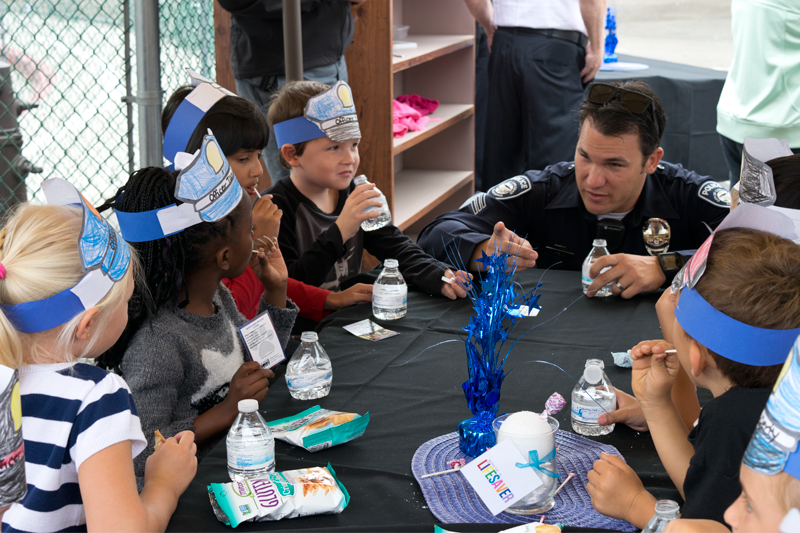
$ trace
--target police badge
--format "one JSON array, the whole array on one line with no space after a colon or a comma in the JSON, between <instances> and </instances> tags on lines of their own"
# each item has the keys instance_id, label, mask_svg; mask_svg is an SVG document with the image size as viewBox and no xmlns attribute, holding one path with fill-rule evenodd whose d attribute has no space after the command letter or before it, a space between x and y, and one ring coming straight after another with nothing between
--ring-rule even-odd
<instances>
[{"instance_id":1,"label":"police badge","mask_svg":"<svg viewBox=\"0 0 800 533\"><path fill-rule=\"evenodd\" d=\"M664 220L660 218L650 218L645 224L642 231L645 245L647 250L650 255L657 255L668 251L670 242L671 232L669 224Z\"/></svg>"}]
</instances>

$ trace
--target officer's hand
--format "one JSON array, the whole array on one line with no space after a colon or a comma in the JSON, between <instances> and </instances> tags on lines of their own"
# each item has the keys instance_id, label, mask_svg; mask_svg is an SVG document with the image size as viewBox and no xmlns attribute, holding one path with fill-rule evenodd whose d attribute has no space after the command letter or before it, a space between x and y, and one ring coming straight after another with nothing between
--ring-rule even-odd
<instances>
[{"instance_id":1,"label":"officer's hand","mask_svg":"<svg viewBox=\"0 0 800 533\"><path fill-rule=\"evenodd\" d=\"M627 299L641 293L654 291L662 286L666 278L659 265L657 257L649 256L641 256L629 254L614 254L599 258L592 266L589 274L595 281L587 288L587 296L592 296L605 285L612 283L612 293ZM601 274L602 270L607 267L611 268Z\"/></svg>"},{"instance_id":2,"label":"officer's hand","mask_svg":"<svg viewBox=\"0 0 800 533\"><path fill-rule=\"evenodd\" d=\"M476 263L482 256L482 252L488 256L498 252L508 253L507 269L512 269L516 263L516 270L521 271L534 266L538 255L527 240L520 237L506 228L503 222L498 222L495 226L491 238L479 244L475 249L470 259L468 269L478 271L485 269L480 263Z\"/></svg>"}]
</instances>

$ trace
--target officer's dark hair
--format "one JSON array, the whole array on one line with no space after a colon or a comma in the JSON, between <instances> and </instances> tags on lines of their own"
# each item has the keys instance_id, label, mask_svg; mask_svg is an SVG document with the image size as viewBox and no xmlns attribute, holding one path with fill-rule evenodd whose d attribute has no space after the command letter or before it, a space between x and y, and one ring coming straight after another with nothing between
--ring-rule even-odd
<instances>
[{"instance_id":1,"label":"officer's dark hair","mask_svg":"<svg viewBox=\"0 0 800 533\"><path fill-rule=\"evenodd\" d=\"M328 85L319 82L309 81L297 81L289 83L271 97L267 119L269 126L274 128L275 124L290 120L304 115L305 106L310 99L324 92L330 88ZM293 144L297 156L303 155L305 146L308 141ZM285 159L278 145L278 156L279 162L285 169L292 169Z\"/></svg>"},{"instance_id":2,"label":"officer's dark hair","mask_svg":"<svg viewBox=\"0 0 800 533\"><path fill-rule=\"evenodd\" d=\"M733 228L717 231L708 253L708 260L704 274L694 288L715 309L738 321L758 328L777 329L792 329L800 327L800 247L793 242L770 233L744 228ZM735 385L745 388L772 388L783 365L756 366L740 363L708 350L715 362L719 371Z\"/></svg>"},{"instance_id":3,"label":"officer's dark hair","mask_svg":"<svg viewBox=\"0 0 800 533\"><path fill-rule=\"evenodd\" d=\"M792 155L774 159L767 162L773 172L774 180L777 196L775 206L794 209L800 209L800 154Z\"/></svg>"},{"instance_id":4,"label":"officer's dark hair","mask_svg":"<svg viewBox=\"0 0 800 533\"><path fill-rule=\"evenodd\" d=\"M644 94L654 102L655 117L657 124L653 124L653 114L649 107L639 114L630 111L624 107L618 97L603 105L595 104L586 99L581 104L579 111L579 123L581 128L587 119L591 119L592 127L604 136L617 136L630 133L638 134L639 138L640 148L645 160L659 147L667 121L667 117L660 101L645 82L638 80L620 82L609 82L608 85Z\"/></svg>"},{"instance_id":5,"label":"officer's dark hair","mask_svg":"<svg viewBox=\"0 0 800 533\"><path fill-rule=\"evenodd\" d=\"M120 365L128 344L139 329L152 319L159 309L185 307L189 302L191 288L186 285L187 275L192 272L224 243L233 242L236 228L245 223L251 204L244 193L237 207L222 219L214 223L202 222L173 235L151 241L128 243L138 253L140 268L132 296L128 303L128 322L121 336L113 346L97 358L98 366L120 372ZM138 213L183 203L174 197L175 185L178 172L170 172L160 167L147 167L136 171L130 176L128 181L113 197L97 209L101 212L115 206L125 212Z\"/></svg>"},{"instance_id":6,"label":"officer's dark hair","mask_svg":"<svg viewBox=\"0 0 800 533\"><path fill-rule=\"evenodd\" d=\"M201 147L203 139L209 128L213 132L225 156L229 157L241 149L250 150L262 150L269 142L269 129L265 118L256 105L243 98L232 96L225 96L213 105L201 119L191 136L184 152L192 153ZM181 86L169 98L162 112L161 119L162 136L165 133L175 112L179 106L193 90L193 86Z\"/></svg>"}]
</instances>

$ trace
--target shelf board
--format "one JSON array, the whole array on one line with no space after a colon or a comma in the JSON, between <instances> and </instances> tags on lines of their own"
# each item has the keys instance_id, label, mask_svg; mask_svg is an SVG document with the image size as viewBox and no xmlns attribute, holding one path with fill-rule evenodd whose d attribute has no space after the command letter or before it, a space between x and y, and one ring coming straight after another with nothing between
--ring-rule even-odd
<instances>
[{"instance_id":1,"label":"shelf board","mask_svg":"<svg viewBox=\"0 0 800 533\"><path fill-rule=\"evenodd\" d=\"M432 119L442 119L428 122L423 130L419 131L409 131L402 137L393 139L393 155L396 155L408 149L466 118L471 117L474 113L474 106L470 104L441 104L434 113L426 116Z\"/></svg>"},{"instance_id":2,"label":"shelf board","mask_svg":"<svg viewBox=\"0 0 800 533\"><path fill-rule=\"evenodd\" d=\"M403 55L403 57L393 57L393 72L398 72L414 66L456 51L465 48L473 46L474 40L474 35L409 35L403 41L417 42L417 48L403 49L393 50L393 54Z\"/></svg>"},{"instance_id":3,"label":"shelf board","mask_svg":"<svg viewBox=\"0 0 800 533\"><path fill-rule=\"evenodd\" d=\"M459 189L471 183L474 179L474 173L470 171L452 171L405 169L395 174L394 185L394 210L393 217L395 225L402 231L430 212Z\"/></svg>"}]
</instances>

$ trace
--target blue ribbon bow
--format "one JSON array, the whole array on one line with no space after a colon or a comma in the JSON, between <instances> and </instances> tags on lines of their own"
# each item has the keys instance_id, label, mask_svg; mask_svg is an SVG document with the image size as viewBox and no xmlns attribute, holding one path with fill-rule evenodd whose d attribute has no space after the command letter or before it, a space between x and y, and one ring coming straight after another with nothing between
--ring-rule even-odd
<instances>
[{"instance_id":1,"label":"blue ribbon bow","mask_svg":"<svg viewBox=\"0 0 800 533\"><path fill-rule=\"evenodd\" d=\"M541 472L550 477L555 478L561 477L560 475L546 468L542 467L542 463L546 463L555 460L556 450L554 447L553 450L544 457L539 460L538 454L538 450L531 450L529 453L531 463L516 463L517 468L531 467L540 472Z\"/></svg>"}]
</instances>

